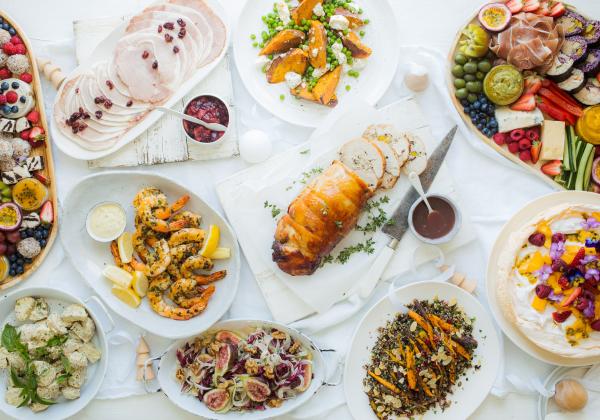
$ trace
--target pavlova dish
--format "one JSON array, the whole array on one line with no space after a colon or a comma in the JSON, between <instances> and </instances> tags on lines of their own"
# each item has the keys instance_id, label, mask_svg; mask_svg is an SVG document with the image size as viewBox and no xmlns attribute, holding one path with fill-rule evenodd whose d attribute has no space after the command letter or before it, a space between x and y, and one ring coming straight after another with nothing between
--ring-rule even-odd
<instances>
[{"instance_id":1,"label":"pavlova dish","mask_svg":"<svg viewBox=\"0 0 600 420\"><path fill-rule=\"evenodd\" d=\"M35 412L46 410L50 405L79 398L82 388L86 381L86 371L89 366L99 361L102 355L100 350L94 345L93 340L96 334L96 326L84 307L78 304L72 304L63 308L51 305L43 298L27 296L17 300L14 309L14 324L6 323L2 329L0 352L0 370L6 372L7 384L5 399L8 404L19 407L28 407Z\"/></svg>"},{"instance_id":2,"label":"pavlova dish","mask_svg":"<svg viewBox=\"0 0 600 420\"><path fill-rule=\"evenodd\" d=\"M534 219L532 223L510 236L509 245L501 255L499 266L500 279L498 293L499 303L506 317L517 326L526 337L542 348L563 357L581 358L600 355L600 206L580 205L562 205L548 210Z\"/></svg>"}]
</instances>

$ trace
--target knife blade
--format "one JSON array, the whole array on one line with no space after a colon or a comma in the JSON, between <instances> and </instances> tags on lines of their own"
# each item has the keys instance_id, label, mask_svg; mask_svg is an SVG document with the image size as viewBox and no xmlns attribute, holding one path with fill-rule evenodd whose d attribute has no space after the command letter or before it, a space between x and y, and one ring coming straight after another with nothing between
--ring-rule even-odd
<instances>
[{"instance_id":1,"label":"knife blade","mask_svg":"<svg viewBox=\"0 0 600 420\"><path fill-rule=\"evenodd\" d=\"M384 225L382 231L389 236L399 241L409 228L408 219L408 215L410 208L419 197L419 193L411 186L409 190L405 195L398 206L394 211L390 219L392 222ZM435 178L446 156L455 136L458 127L454 126L448 133L430 156L425 169L419 176L424 191L427 193Z\"/></svg>"}]
</instances>

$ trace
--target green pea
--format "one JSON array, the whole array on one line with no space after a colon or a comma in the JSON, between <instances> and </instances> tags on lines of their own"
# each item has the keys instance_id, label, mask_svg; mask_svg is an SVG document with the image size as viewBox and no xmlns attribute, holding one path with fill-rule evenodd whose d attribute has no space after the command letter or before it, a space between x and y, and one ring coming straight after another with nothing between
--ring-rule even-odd
<instances>
[{"instance_id":1,"label":"green pea","mask_svg":"<svg viewBox=\"0 0 600 420\"><path fill-rule=\"evenodd\" d=\"M366 19L363 21L365 25L370 23L370 20L368 19Z\"/></svg>"},{"instance_id":2,"label":"green pea","mask_svg":"<svg viewBox=\"0 0 600 420\"><path fill-rule=\"evenodd\" d=\"M256 35L255 34L251 34L250 37L253 41L254 40L256 39Z\"/></svg>"},{"instance_id":3,"label":"green pea","mask_svg":"<svg viewBox=\"0 0 600 420\"><path fill-rule=\"evenodd\" d=\"M455 91L455 96L459 99L465 99L467 98L469 93L468 92L466 88L460 88Z\"/></svg>"},{"instance_id":4,"label":"green pea","mask_svg":"<svg viewBox=\"0 0 600 420\"><path fill-rule=\"evenodd\" d=\"M252 43L253 47L256 47L254 48L258 47L258 42L254 42Z\"/></svg>"},{"instance_id":5,"label":"green pea","mask_svg":"<svg viewBox=\"0 0 600 420\"><path fill-rule=\"evenodd\" d=\"M452 70L452 73L454 76L459 78L464 76L465 73L463 67L460 65L458 64L454 66Z\"/></svg>"},{"instance_id":6,"label":"green pea","mask_svg":"<svg viewBox=\"0 0 600 420\"><path fill-rule=\"evenodd\" d=\"M466 81L463 79L458 78L454 80L454 84L455 88L460 89L465 88L466 86Z\"/></svg>"},{"instance_id":7,"label":"green pea","mask_svg":"<svg viewBox=\"0 0 600 420\"><path fill-rule=\"evenodd\" d=\"M361 37L364 37L365 35L365 31L363 30L362 29L359 33Z\"/></svg>"},{"instance_id":8,"label":"green pea","mask_svg":"<svg viewBox=\"0 0 600 420\"><path fill-rule=\"evenodd\" d=\"M350 85L346 85L345 87L346 91L350 91L351 90L351 86Z\"/></svg>"},{"instance_id":9,"label":"green pea","mask_svg":"<svg viewBox=\"0 0 600 420\"><path fill-rule=\"evenodd\" d=\"M283 95L282 93L279 98L280 98L281 101L284 101L285 97L284 93Z\"/></svg>"}]
</instances>

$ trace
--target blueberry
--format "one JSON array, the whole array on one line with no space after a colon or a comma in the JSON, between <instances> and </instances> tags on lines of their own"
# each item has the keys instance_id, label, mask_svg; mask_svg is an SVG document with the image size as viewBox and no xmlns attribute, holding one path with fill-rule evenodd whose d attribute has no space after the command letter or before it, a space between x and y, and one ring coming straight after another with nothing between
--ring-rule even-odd
<instances>
[{"instance_id":1,"label":"blueberry","mask_svg":"<svg viewBox=\"0 0 600 420\"><path fill-rule=\"evenodd\" d=\"M33 236L33 235L35 231L33 228L28 228L27 231L28 236Z\"/></svg>"},{"instance_id":2,"label":"blueberry","mask_svg":"<svg viewBox=\"0 0 600 420\"><path fill-rule=\"evenodd\" d=\"M24 258L24 260L26 264L30 264L32 261L32 259L30 258Z\"/></svg>"},{"instance_id":3,"label":"blueberry","mask_svg":"<svg viewBox=\"0 0 600 420\"><path fill-rule=\"evenodd\" d=\"M488 105L485 103L484 102L481 106L481 111L485 113L487 113L488 109Z\"/></svg>"},{"instance_id":4,"label":"blueberry","mask_svg":"<svg viewBox=\"0 0 600 420\"><path fill-rule=\"evenodd\" d=\"M42 248L46 246L47 242L45 239L43 239L39 241L40 243L40 245Z\"/></svg>"},{"instance_id":5,"label":"blueberry","mask_svg":"<svg viewBox=\"0 0 600 420\"><path fill-rule=\"evenodd\" d=\"M34 234L34 238L40 240L38 239L42 239L42 236L40 231L36 231Z\"/></svg>"},{"instance_id":6,"label":"blueberry","mask_svg":"<svg viewBox=\"0 0 600 420\"><path fill-rule=\"evenodd\" d=\"M477 123L476 127L477 127L478 130L482 130L483 126L481 123Z\"/></svg>"},{"instance_id":7,"label":"blueberry","mask_svg":"<svg viewBox=\"0 0 600 420\"><path fill-rule=\"evenodd\" d=\"M26 98L25 96L21 96L19 99L21 103L25 103L26 102Z\"/></svg>"},{"instance_id":8,"label":"blueberry","mask_svg":"<svg viewBox=\"0 0 600 420\"><path fill-rule=\"evenodd\" d=\"M462 102L460 103L464 106L463 107L470 105L469 104L468 100L464 99L460 101Z\"/></svg>"},{"instance_id":9,"label":"blueberry","mask_svg":"<svg viewBox=\"0 0 600 420\"><path fill-rule=\"evenodd\" d=\"M16 105L11 107L11 112L14 113L18 113L19 111L18 105L17 107Z\"/></svg>"},{"instance_id":10,"label":"blueberry","mask_svg":"<svg viewBox=\"0 0 600 420\"><path fill-rule=\"evenodd\" d=\"M25 239L27 236L27 235L26 231L22 230L24 231L20 231L20 235L21 239Z\"/></svg>"},{"instance_id":11,"label":"blueberry","mask_svg":"<svg viewBox=\"0 0 600 420\"><path fill-rule=\"evenodd\" d=\"M2 112L5 114L9 114L11 110L11 107L8 105L4 105L2 108Z\"/></svg>"},{"instance_id":12,"label":"blueberry","mask_svg":"<svg viewBox=\"0 0 600 420\"><path fill-rule=\"evenodd\" d=\"M496 119L494 118L493 117L490 121L490 125L493 127L498 127L498 124Z\"/></svg>"},{"instance_id":13,"label":"blueberry","mask_svg":"<svg viewBox=\"0 0 600 420\"><path fill-rule=\"evenodd\" d=\"M469 106L467 106L464 108L464 112L468 114L471 110L471 107Z\"/></svg>"},{"instance_id":14,"label":"blueberry","mask_svg":"<svg viewBox=\"0 0 600 420\"><path fill-rule=\"evenodd\" d=\"M9 29L9 25L6 23L2 23L1 27L3 28L1 29L7 30Z\"/></svg>"},{"instance_id":15,"label":"blueberry","mask_svg":"<svg viewBox=\"0 0 600 420\"><path fill-rule=\"evenodd\" d=\"M9 34L12 36L16 35L16 32L14 28L10 27L8 30Z\"/></svg>"},{"instance_id":16,"label":"blueberry","mask_svg":"<svg viewBox=\"0 0 600 420\"><path fill-rule=\"evenodd\" d=\"M8 82L5 81L0 84L0 88L3 90L8 90L9 88L10 87Z\"/></svg>"},{"instance_id":17,"label":"blueberry","mask_svg":"<svg viewBox=\"0 0 600 420\"><path fill-rule=\"evenodd\" d=\"M472 105L475 110L479 110L481 107L481 103L478 101L477 101L472 104L474 105Z\"/></svg>"},{"instance_id":18,"label":"blueberry","mask_svg":"<svg viewBox=\"0 0 600 420\"><path fill-rule=\"evenodd\" d=\"M22 266L18 266L16 270L16 273L20 275L21 273L22 275L24 271L24 267Z\"/></svg>"},{"instance_id":19,"label":"blueberry","mask_svg":"<svg viewBox=\"0 0 600 420\"><path fill-rule=\"evenodd\" d=\"M15 269L13 268L12 267L9 271L9 275L12 277L16 276L16 274L17 274Z\"/></svg>"},{"instance_id":20,"label":"blueberry","mask_svg":"<svg viewBox=\"0 0 600 420\"><path fill-rule=\"evenodd\" d=\"M490 135L490 132L488 128L484 128L483 130L483 134L487 137L491 136Z\"/></svg>"},{"instance_id":21,"label":"blueberry","mask_svg":"<svg viewBox=\"0 0 600 420\"><path fill-rule=\"evenodd\" d=\"M19 257L16 262L19 266L20 265L24 264L24 259L21 257Z\"/></svg>"},{"instance_id":22,"label":"blueberry","mask_svg":"<svg viewBox=\"0 0 600 420\"><path fill-rule=\"evenodd\" d=\"M47 239L49 235L49 232L46 230L45 229L42 233L42 239Z\"/></svg>"},{"instance_id":23,"label":"blueberry","mask_svg":"<svg viewBox=\"0 0 600 420\"><path fill-rule=\"evenodd\" d=\"M19 83L16 81L14 81L11 83L11 87L14 89L18 89L19 87Z\"/></svg>"},{"instance_id":24,"label":"blueberry","mask_svg":"<svg viewBox=\"0 0 600 420\"><path fill-rule=\"evenodd\" d=\"M17 258L16 254L12 254L14 255L10 255L8 258L11 263L16 261L17 259Z\"/></svg>"}]
</instances>

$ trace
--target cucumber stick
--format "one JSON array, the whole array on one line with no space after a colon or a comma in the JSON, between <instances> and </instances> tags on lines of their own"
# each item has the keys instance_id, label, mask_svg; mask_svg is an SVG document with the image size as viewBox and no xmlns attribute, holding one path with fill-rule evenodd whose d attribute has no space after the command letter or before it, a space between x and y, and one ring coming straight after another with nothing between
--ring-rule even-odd
<instances>
[{"instance_id":1,"label":"cucumber stick","mask_svg":"<svg viewBox=\"0 0 600 420\"><path fill-rule=\"evenodd\" d=\"M580 159L578 159L578 163L579 171L578 169L575 185L575 189L585 191L587 190L589 186L591 173L594 154L594 145L589 143L585 143L581 148L582 150Z\"/></svg>"},{"instance_id":2,"label":"cucumber stick","mask_svg":"<svg viewBox=\"0 0 600 420\"><path fill-rule=\"evenodd\" d=\"M566 132L566 138L564 143L563 166L564 171L570 171L572 170L571 163L572 149L571 138L571 132L569 128L570 127L567 127Z\"/></svg>"}]
</instances>

